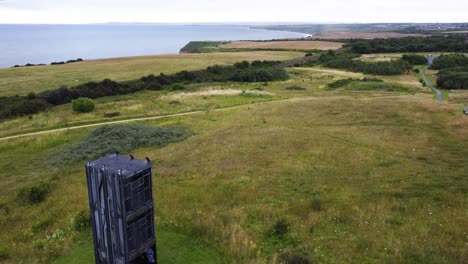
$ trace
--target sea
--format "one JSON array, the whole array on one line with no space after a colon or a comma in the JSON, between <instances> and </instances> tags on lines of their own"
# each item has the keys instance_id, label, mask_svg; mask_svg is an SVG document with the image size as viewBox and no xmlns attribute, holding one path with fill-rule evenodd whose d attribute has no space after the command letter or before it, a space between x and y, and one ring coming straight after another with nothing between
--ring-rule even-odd
<instances>
[{"instance_id":1,"label":"sea","mask_svg":"<svg viewBox=\"0 0 468 264\"><path fill-rule=\"evenodd\" d=\"M15 65L34 64L48 64L55 62L81 58L85 60L92 59L179 53L181 48L191 41L209 40L213 41L242 40L262 40L305 37L302 33L253 29L245 26L183 25L137 24L111 24L69 25L0 25L0 68L11 67Z\"/></svg>"}]
</instances>

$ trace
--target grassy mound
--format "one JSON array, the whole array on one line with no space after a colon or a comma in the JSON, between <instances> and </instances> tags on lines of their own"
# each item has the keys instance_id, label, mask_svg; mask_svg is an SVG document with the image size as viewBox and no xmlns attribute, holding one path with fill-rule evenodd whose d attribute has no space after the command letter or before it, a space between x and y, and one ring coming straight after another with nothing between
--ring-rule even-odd
<instances>
[{"instance_id":1,"label":"grassy mound","mask_svg":"<svg viewBox=\"0 0 468 264\"><path fill-rule=\"evenodd\" d=\"M95 159L114 152L127 152L140 147L145 147L154 146L161 147L171 143L181 141L193 135L193 131L189 127L174 125L175 126L158 127L142 125L115 125L113 126L106 126L96 129L91 132L79 142L72 144L66 146L59 151L52 160L59 162L70 162Z\"/></svg>"}]
</instances>

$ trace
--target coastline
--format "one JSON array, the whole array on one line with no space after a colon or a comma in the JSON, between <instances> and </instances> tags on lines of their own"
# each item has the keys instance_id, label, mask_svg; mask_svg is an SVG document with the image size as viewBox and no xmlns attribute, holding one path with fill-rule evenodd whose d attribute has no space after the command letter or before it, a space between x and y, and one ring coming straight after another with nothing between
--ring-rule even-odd
<instances>
[{"instance_id":1,"label":"coastline","mask_svg":"<svg viewBox=\"0 0 468 264\"><path fill-rule=\"evenodd\" d=\"M26 24L18 25L0 24L0 34L9 35L8 39L0 44L0 48L3 52L0 58L0 68L9 68L15 65L40 64L67 60L71 58L96 59L108 59L121 57L169 54L175 54L190 41L212 41L219 40L223 41L246 40L261 40L299 38L304 37L304 33L257 29L248 26L208 25L156 25L110 24L98 25L94 24L78 25L34 25Z\"/></svg>"}]
</instances>

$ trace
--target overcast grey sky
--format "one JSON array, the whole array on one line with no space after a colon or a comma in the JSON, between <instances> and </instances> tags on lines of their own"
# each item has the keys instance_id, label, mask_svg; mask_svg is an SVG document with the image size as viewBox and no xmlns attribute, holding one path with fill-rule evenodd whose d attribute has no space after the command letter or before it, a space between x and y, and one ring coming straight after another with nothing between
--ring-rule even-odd
<instances>
[{"instance_id":1,"label":"overcast grey sky","mask_svg":"<svg viewBox=\"0 0 468 264\"><path fill-rule=\"evenodd\" d=\"M204 22L468 22L468 0L462 0L308 0L288 0L284 1L266 0L126 0L0 0L0 23L90 23L113 22L167 22L171 23Z\"/></svg>"}]
</instances>

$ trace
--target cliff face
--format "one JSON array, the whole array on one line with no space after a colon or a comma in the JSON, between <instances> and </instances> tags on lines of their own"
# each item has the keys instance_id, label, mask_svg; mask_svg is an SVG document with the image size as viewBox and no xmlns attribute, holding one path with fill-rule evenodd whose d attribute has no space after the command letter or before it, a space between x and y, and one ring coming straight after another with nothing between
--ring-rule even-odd
<instances>
[{"instance_id":1,"label":"cliff face","mask_svg":"<svg viewBox=\"0 0 468 264\"><path fill-rule=\"evenodd\" d=\"M188 53L203 53L208 52L208 49L212 48L216 48L228 43L229 42L215 41L191 41L181 49L179 53L181 54Z\"/></svg>"}]
</instances>

